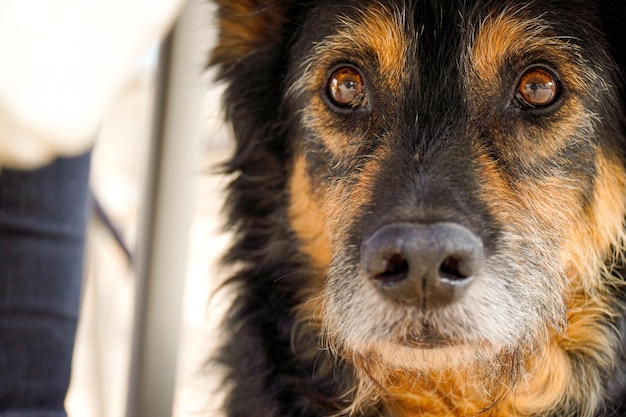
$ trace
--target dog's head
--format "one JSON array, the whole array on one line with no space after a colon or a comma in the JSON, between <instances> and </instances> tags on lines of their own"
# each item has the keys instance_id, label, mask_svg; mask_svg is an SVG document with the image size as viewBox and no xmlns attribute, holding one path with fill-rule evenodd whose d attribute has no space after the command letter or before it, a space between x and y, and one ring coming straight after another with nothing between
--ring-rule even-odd
<instances>
[{"instance_id":1,"label":"dog's head","mask_svg":"<svg viewBox=\"0 0 626 417\"><path fill-rule=\"evenodd\" d=\"M621 13L622 5L605 3L599 8L586 1L322 1L222 1L221 39L213 58L230 84L227 97L239 144L233 167L249 173L248 188L257 193L254 209L283 218L319 278L301 285L310 298L298 307L303 320L320 320L326 344L375 378L377 368L434 372L470 364L528 367L531 358L547 358L567 376L570 355L581 355L609 367L618 342L610 324L616 314L612 292L619 283L611 275L611 266L622 249L626 198L625 143L620 73L621 55L614 26L605 16ZM540 374L539 359L531 367Z\"/></svg>"}]
</instances>

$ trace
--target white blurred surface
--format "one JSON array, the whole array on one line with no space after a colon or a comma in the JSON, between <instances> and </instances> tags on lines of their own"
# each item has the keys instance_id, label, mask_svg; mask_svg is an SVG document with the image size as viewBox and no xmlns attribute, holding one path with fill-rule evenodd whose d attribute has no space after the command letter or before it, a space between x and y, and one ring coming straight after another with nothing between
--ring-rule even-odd
<instances>
[{"instance_id":1,"label":"white blurred surface","mask_svg":"<svg viewBox=\"0 0 626 417\"><path fill-rule=\"evenodd\" d=\"M218 280L217 260L228 241L228 235L220 233L222 192L227 180L215 173L218 164L226 160L230 151L229 133L221 121L219 109L221 90L210 82L211 74L206 74L205 122L206 132L203 142L196 144L194 151L202 156L198 165L184 174L196 176L195 189L196 198L191 226L186 277L172 277L185 280L185 293L183 304L182 334L180 340L177 387L175 393L174 416L216 416L215 406L220 402L213 391L217 385L214 373L207 370L206 361L216 341L215 327L223 308L218 296L209 304L211 292ZM132 268L105 228L97 221L91 221L87 254L87 276L85 282L84 297L73 366L72 384L66 403L70 417L123 417L125 413L133 311L135 277ZM142 65L116 98L109 110L94 151L92 173L92 188L113 221L118 226L130 248L134 248L138 226L146 159L149 154L150 116L153 108L154 70L153 65ZM203 1L206 12L206 33L201 33L207 42L206 48L195 48L207 52L212 37L210 18L212 11ZM207 56L189 56L189 63L202 70Z\"/></svg>"},{"instance_id":2,"label":"white blurred surface","mask_svg":"<svg viewBox=\"0 0 626 417\"><path fill-rule=\"evenodd\" d=\"M104 111L137 59L149 45L167 32L183 0L27 0L0 0L0 53L5 61L0 67L0 141L0 165L23 168L38 166L59 155L76 155L90 147Z\"/></svg>"}]
</instances>

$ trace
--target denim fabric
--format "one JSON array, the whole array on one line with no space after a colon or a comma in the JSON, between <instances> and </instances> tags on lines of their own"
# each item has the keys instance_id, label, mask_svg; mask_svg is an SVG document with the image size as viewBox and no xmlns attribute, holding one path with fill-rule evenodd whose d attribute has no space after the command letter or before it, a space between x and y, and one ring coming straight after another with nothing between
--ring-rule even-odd
<instances>
[{"instance_id":1,"label":"denim fabric","mask_svg":"<svg viewBox=\"0 0 626 417\"><path fill-rule=\"evenodd\" d=\"M60 417L66 415L63 404L70 377L71 361L80 302L88 191L89 154L77 158L61 159L37 171L0 170L0 417Z\"/></svg>"}]
</instances>

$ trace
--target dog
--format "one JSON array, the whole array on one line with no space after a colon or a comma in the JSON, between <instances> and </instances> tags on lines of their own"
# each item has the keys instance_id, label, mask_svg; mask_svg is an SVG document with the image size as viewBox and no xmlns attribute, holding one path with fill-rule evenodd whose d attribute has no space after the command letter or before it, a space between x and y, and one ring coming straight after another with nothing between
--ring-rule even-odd
<instances>
[{"instance_id":1,"label":"dog","mask_svg":"<svg viewBox=\"0 0 626 417\"><path fill-rule=\"evenodd\" d=\"M575 417L626 416L624 246L626 205L626 148L624 74L626 59L625 5L618 1L563 0L217 0L218 39L210 60L225 88L225 116L232 126L237 147L225 170L232 175L226 203L228 227L236 235L224 261L237 269L224 285L238 294L224 325L226 340L217 360L225 367L226 414L231 417L328 416L391 417L542 416Z\"/></svg>"}]
</instances>

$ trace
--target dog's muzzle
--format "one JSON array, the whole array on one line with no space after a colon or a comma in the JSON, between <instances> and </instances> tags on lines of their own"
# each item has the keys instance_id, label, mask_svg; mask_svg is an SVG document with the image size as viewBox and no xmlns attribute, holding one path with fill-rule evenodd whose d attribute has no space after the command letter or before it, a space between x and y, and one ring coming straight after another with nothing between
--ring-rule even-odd
<instances>
[{"instance_id":1,"label":"dog's muzzle","mask_svg":"<svg viewBox=\"0 0 626 417\"><path fill-rule=\"evenodd\" d=\"M456 223L443 222L430 224L410 223L397 223L385 225L364 240L361 249L361 267L364 274L382 294L394 302L426 309L446 306L459 299L474 280L484 262L484 253L482 240L468 229Z\"/></svg>"}]
</instances>

